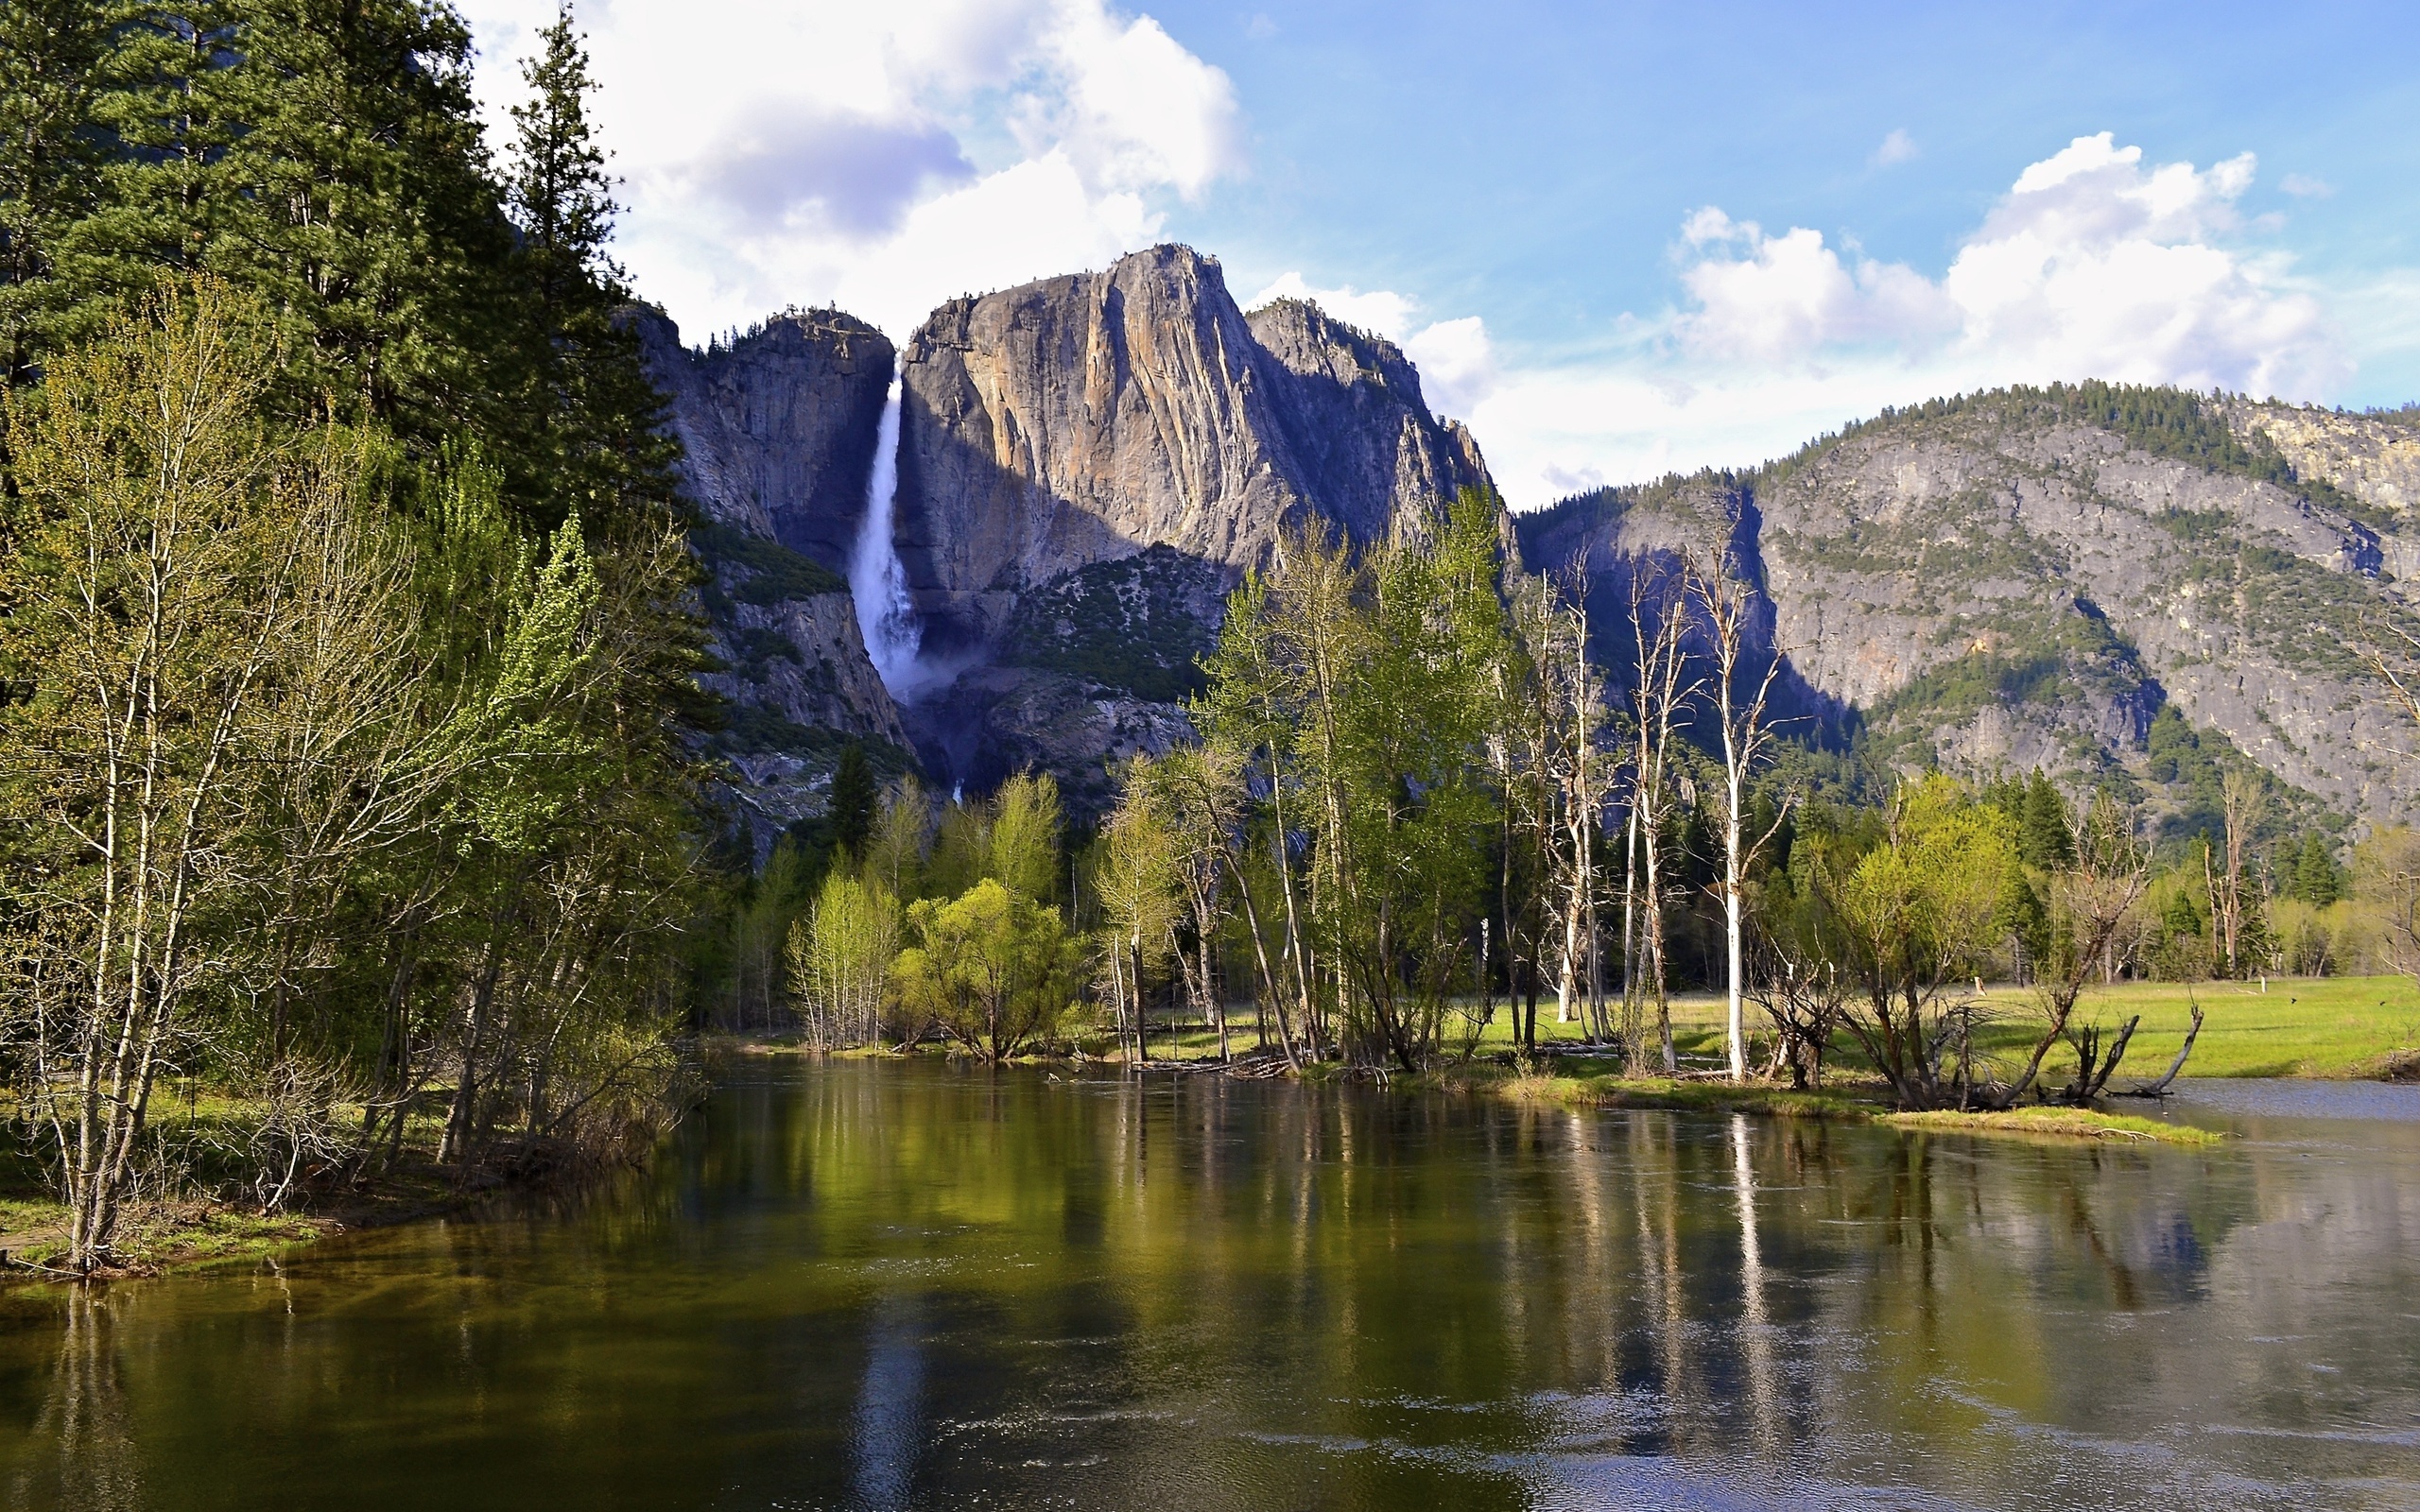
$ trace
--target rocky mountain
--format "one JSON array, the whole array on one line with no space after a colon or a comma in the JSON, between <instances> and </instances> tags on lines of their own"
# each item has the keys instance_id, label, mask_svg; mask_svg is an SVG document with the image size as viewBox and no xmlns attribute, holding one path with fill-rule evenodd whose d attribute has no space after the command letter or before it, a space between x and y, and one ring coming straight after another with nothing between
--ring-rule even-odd
<instances>
[{"instance_id":1,"label":"rocky mountain","mask_svg":"<svg viewBox=\"0 0 2420 1512\"><path fill-rule=\"evenodd\" d=\"M700 592L723 670L704 680L729 703L731 720L715 744L742 778L731 791L769 830L821 810L822 789L845 741L863 739L878 764L900 768L912 760L900 713L869 659L844 573L865 507L877 427L896 354L882 333L845 315L825 311L785 313L730 344L692 352L660 311L639 310L633 318L651 378L666 397L670 427L683 443L683 482L704 519L692 539L710 577Z\"/></svg>"},{"instance_id":2,"label":"rocky mountain","mask_svg":"<svg viewBox=\"0 0 2420 1512\"><path fill-rule=\"evenodd\" d=\"M902 390L893 540L922 627L919 696L901 705L882 693L852 619L822 602L846 585L797 575L802 600L769 599L715 620L734 671L722 684L740 711L729 747L746 769L786 762L795 798L810 804L821 754L850 736L910 741L933 777L979 787L1026 764L1056 770L1079 811L1105 803L1115 762L1182 737L1194 656L1213 636L1224 593L1285 530L1319 524L1360 541L1425 527L1462 489L1490 483L1469 433L1429 414L1414 369L1391 343L1291 301L1246 314L1228 292L1218 262L1180 247L1155 247L1106 268L943 304L897 353ZM687 453L687 485L711 521L707 554L781 550L844 574L862 524L892 351L881 334L842 314L783 315L728 346L691 352L659 315L642 322L651 365Z\"/></svg>"},{"instance_id":3,"label":"rocky mountain","mask_svg":"<svg viewBox=\"0 0 2420 1512\"><path fill-rule=\"evenodd\" d=\"M1026 764L1056 771L1079 812L1106 803L1115 763L1182 738L1195 657L1213 641L1224 593L1286 530L1317 524L1366 542L1422 529L1462 489L1489 481L1475 440L1427 409L1415 369L1392 345L1294 301L1243 312L1213 258L1160 246L1111 266L943 304L899 350L872 327L838 312L789 312L730 342L692 352L659 316L640 322L707 525L698 535L735 718L720 742L768 819L810 813L842 741L861 738L892 763L977 789ZM2204 824L2225 771L2261 771L2276 825L2420 818L2420 799L2396 776L2410 743L2360 656L2364 635L2387 621L2420 630L2420 420L2087 384L1984 393L1887 413L1769 467L1582 494L1516 522L1528 566L1582 571L1604 663L1619 680L1630 583L1722 541L1758 594L1763 639L1784 658L1784 697L1815 745L1863 752L1862 770L2047 768L2075 785L2131 783L2174 824ZM844 576L860 540L893 368L900 402L890 541L923 634L921 656L897 698L873 672Z\"/></svg>"},{"instance_id":4,"label":"rocky mountain","mask_svg":"<svg viewBox=\"0 0 2420 1512\"><path fill-rule=\"evenodd\" d=\"M2175 822L2206 822L2211 774L2247 760L2273 777L2272 822L2413 818L2417 795L2401 778L2409 737L2360 655L2368 624L2419 625L2403 565L2420 539L2420 429L2396 419L2089 385L1989 393L1891 413L1752 474L1709 474L1578 497L1518 522L1525 555L1534 568L1582 567L1604 660L1618 677L1632 577L1670 569L1680 552L1727 539L1763 596L1769 638L1785 654L1794 711L1839 734L1856 729L1887 768L1940 765L1975 774L2044 766L2078 787L2114 779L2135 784Z\"/></svg>"},{"instance_id":5,"label":"rocky mountain","mask_svg":"<svg viewBox=\"0 0 2420 1512\"><path fill-rule=\"evenodd\" d=\"M1182 247L1164 246L1123 258L1103 272L1058 278L941 306L907 344L897 535L929 647L993 646L1022 596L1071 572L1161 546L1234 574L1262 558L1281 530L1320 519L1354 540L1380 540L1436 512L1463 487L1487 485L1485 469L1467 433L1428 414L1412 367L1391 343L1331 319L1308 304L1284 301L1246 316L1226 290L1219 263Z\"/></svg>"}]
</instances>

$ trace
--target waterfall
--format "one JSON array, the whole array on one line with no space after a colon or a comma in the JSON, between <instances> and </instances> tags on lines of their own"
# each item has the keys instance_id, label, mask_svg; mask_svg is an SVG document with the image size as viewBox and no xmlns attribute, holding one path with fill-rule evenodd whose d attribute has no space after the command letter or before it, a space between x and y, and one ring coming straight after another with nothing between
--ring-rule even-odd
<instances>
[{"instance_id":1,"label":"waterfall","mask_svg":"<svg viewBox=\"0 0 2420 1512\"><path fill-rule=\"evenodd\" d=\"M873 464L858 537L853 548L848 575L863 640L879 677L894 696L904 696L920 681L918 661L922 633L892 535L901 425L902 381L896 369L889 387L878 428Z\"/></svg>"}]
</instances>

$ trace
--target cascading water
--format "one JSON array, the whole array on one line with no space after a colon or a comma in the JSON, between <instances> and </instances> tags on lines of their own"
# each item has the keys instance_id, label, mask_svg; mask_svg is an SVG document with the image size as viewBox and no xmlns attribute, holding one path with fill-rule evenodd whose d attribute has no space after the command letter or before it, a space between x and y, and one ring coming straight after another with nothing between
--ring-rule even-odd
<instances>
[{"instance_id":1,"label":"cascading water","mask_svg":"<svg viewBox=\"0 0 2420 1512\"><path fill-rule=\"evenodd\" d=\"M902 381L894 370L879 423L873 464L859 534L852 551L849 577L862 636L878 675L895 697L905 697L921 681L918 659L923 635L892 535L901 425Z\"/></svg>"}]
</instances>

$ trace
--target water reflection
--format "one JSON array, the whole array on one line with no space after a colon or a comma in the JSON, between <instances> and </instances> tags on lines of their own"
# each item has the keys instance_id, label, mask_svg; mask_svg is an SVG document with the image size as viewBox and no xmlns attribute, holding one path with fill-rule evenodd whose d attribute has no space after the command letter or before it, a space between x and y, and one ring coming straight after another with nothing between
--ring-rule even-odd
<instances>
[{"instance_id":1,"label":"water reflection","mask_svg":"<svg viewBox=\"0 0 2420 1512\"><path fill-rule=\"evenodd\" d=\"M866 1365L856 1407L852 1448L855 1460L855 1488L858 1502L867 1507L886 1509L908 1507L919 1442L923 1388L924 1362L913 1295L881 1298L873 1309Z\"/></svg>"},{"instance_id":2,"label":"water reflection","mask_svg":"<svg viewBox=\"0 0 2420 1512\"><path fill-rule=\"evenodd\" d=\"M2420 1125L2285 1125L2215 1152L1987 1142L1784 1121L1603 1113L1250 1084L1067 1082L1038 1074L853 1063L763 1079L721 1093L649 1177L605 1201L346 1240L285 1267L112 1290L98 1307L48 1295L18 1299L0 1338L0 1442L11 1506L418 1506L439 1502L722 1507L1277 1506L2393 1505L2415 1503Z\"/></svg>"}]
</instances>

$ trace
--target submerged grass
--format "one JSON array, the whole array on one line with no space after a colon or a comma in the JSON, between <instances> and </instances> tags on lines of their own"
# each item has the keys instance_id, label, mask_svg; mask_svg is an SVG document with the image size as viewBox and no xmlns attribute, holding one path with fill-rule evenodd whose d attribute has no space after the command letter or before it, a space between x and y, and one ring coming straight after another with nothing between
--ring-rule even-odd
<instances>
[{"instance_id":1,"label":"submerged grass","mask_svg":"<svg viewBox=\"0 0 2420 1512\"><path fill-rule=\"evenodd\" d=\"M1992 1112L1938 1111L1881 1114L1878 1122L1909 1131L2156 1143L2191 1146L2218 1143L2224 1135L2189 1125L2168 1124L2136 1116L2106 1113L2085 1108L2044 1107Z\"/></svg>"}]
</instances>

